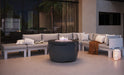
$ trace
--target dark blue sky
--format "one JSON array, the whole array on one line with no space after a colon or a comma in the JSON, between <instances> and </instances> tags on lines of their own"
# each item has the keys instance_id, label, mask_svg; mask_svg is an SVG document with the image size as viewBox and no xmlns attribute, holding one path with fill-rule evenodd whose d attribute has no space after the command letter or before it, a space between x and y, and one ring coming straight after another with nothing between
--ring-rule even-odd
<instances>
[{"instance_id":1,"label":"dark blue sky","mask_svg":"<svg viewBox=\"0 0 124 75\"><path fill-rule=\"evenodd\" d=\"M41 0L1 0L2 2L1 1L1 6L4 10L7 6L8 8L12 8L13 12L14 10L14 15L19 16L21 12L23 20L25 20L26 23L28 19L28 12L32 11L34 11L32 12L37 14L37 11L35 10L34 9L39 6L39 4L43 1ZM4 11L4 13L5 13L5 12ZM6 7L5 7L5 6L6 6Z\"/></svg>"},{"instance_id":2,"label":"dark blue sky","mask_svg":"<svg viewBox=\"0 0 124 75\"><path fill-rule=\"evenodd\" d=\"M2 0L2 4L1 2L2 7L4 7L4 4L9 6L14 10L19 11L23 11L21 10L26 11L33 10L35 8L42 2L42 0ZM5 1L5 3L3 2Z\"/></svg>"}]
</instances>

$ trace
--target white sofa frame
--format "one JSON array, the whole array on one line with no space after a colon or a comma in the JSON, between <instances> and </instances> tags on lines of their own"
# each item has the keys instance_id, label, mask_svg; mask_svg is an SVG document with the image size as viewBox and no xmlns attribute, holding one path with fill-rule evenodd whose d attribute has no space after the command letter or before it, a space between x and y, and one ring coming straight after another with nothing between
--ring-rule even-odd
<instances>
[{"instance_id":1,"label":"white sofa frame","mask_svg":"<svg viewBox=\"0 0 124 75\"><path fill-rule=\"evenodd\" d=\"M34 50L42 50L43 49L45 53L46 56L47 54L47 46L41 46L43 47L33 48L28 48L28 57L32 56L31 55L31 51Z\"/></svg>"},{"instance_id":2,"label":"white sofa frame","mask_svg":"<svg viewBox=\"0 0 124 75\"><path fill-rule=\"evenodd\" d=\"M7 59L8 57L8 53L11 52L18 52L23 51L24 53L24 57L26 57L26 53L27 49L15 49L11 50L4 50L4 59Z\"/></svg>"}]
</instances>

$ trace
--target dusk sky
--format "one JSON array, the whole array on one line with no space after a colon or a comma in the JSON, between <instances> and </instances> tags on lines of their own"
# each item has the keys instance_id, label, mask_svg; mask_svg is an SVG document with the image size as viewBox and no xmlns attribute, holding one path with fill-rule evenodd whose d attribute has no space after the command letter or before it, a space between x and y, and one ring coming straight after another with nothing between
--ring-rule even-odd
<instances>
[{"instance_id":1,"label":"dusk sky","mask_svg":"<svg viewBox=\"0 0 124 75\"><path fill-rule=\"evenodd\" d=\"M2 0L2 4L1 2L2 7L4 7L4 1L6 1L6 5L7 4L15 10L18 11L23 11L21 10L26 11L27 11L31 10L39 5L42 1L43 0Z\"/></svg>"}]
</instances>

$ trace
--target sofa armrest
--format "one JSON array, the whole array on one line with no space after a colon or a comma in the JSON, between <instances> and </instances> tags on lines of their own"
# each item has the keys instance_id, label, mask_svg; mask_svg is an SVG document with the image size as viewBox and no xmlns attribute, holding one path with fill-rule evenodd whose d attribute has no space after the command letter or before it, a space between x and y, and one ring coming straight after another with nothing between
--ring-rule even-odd
<instances>
[{"instance_id":1,"label":"sofa armrest","mask_svg":"<svg viewBox=\"0 0 124 75\"><path fill-rule=\"evenodd\" d=\"M110 38L109 41L109 48L113 49L116 48L122 48L123 46L123 38Z\"/></svg>"}]
</instances>

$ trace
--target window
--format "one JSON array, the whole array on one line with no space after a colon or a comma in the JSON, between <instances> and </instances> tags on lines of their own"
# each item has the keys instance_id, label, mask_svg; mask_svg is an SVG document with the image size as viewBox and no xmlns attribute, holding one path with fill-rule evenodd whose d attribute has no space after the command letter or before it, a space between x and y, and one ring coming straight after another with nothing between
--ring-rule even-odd
<instances>
[{"instance_id":1,"label":"window","mask_svg":"<svg viewBox=\"0 0 124 75\"><path fill-rule=\"evenodd\" d=\"M17 42L15 41L22 38L22 34L29 34L46 33L58 33L73 32L77 32L78 30L78 0L1 0L0 4L1 8L1 18L0 20L2 21L1 26L1 37L2 43L8 43ZM44 6L39 6L42 5Z\"/></svg>"},{"instance_id":2,"label":"window","mask_svg":"<svg viewBox=\"0 0 124 75\"><path fill-rule=\"evenodd\" d=\"M120 25L121 23L121 14L120 13L106 12L99 12L99 25Z\"/></svg>"}]
</instances>

